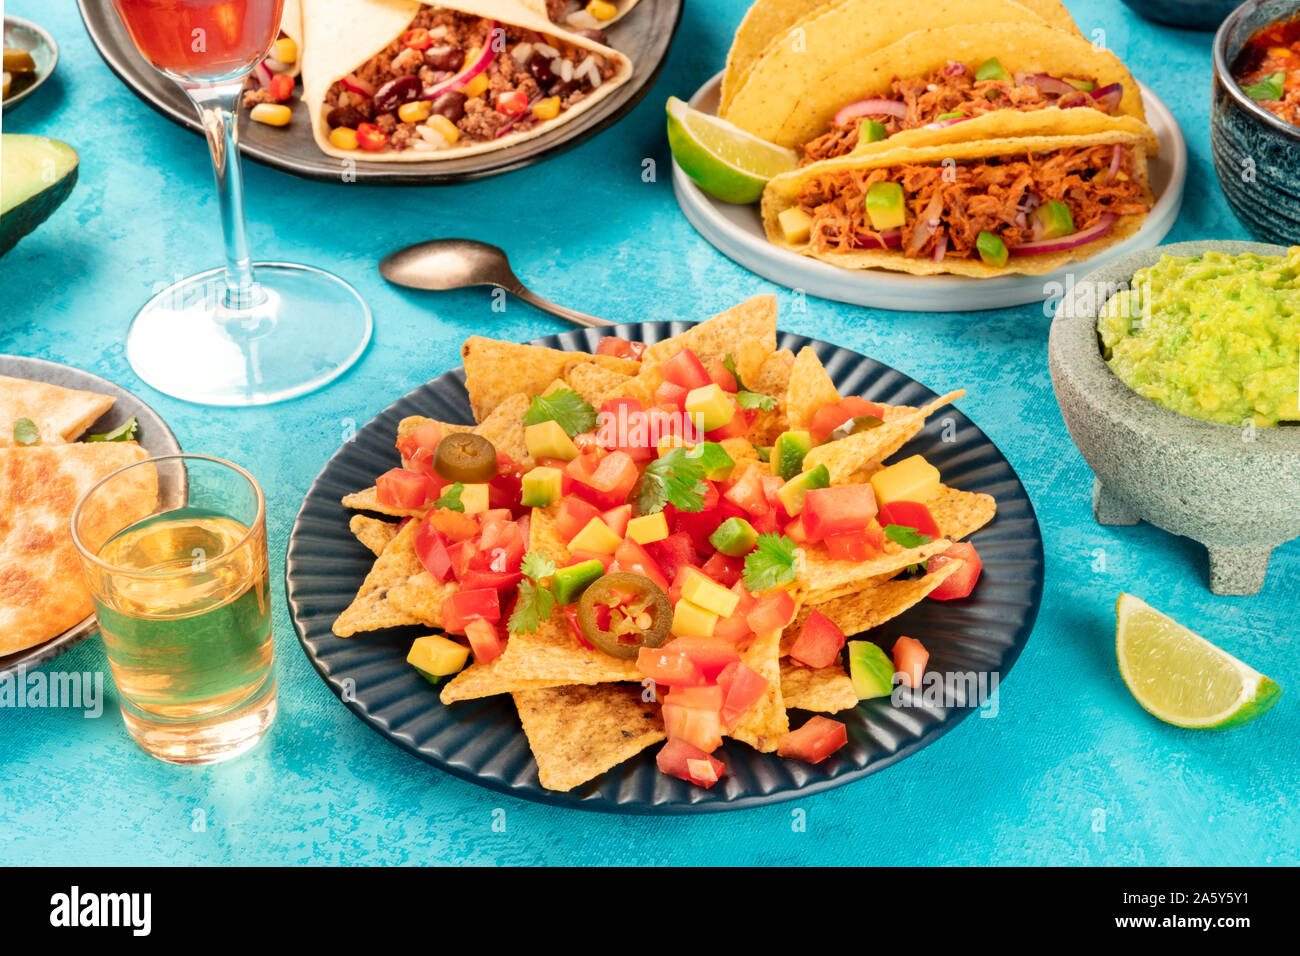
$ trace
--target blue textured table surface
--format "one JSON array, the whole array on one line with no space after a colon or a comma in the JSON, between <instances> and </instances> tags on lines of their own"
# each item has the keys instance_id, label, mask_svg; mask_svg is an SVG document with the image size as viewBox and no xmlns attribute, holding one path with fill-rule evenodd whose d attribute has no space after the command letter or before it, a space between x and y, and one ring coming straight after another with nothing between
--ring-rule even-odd
<instances>
[{"instance_id":1,"label":"blue textured table surface","mask_svg":"<svg viewBox=\"0 0 1300 956\"><path fill-rule=\"evenodd\" d=\"M178 768L148 758L126 735L111 694L102 720L58 709L0 711L0 863L10 863L885 864L1231 864L1300 862L1300 666L1293 606L1300 545L1277 552L1266 589L1254 598L1219 598L1208 593L1203 549L1149 527L1102 529L1090 514L1091 475L1063 429L1046 368L1047 319L1041 307L946 315L879 312L814 300L796 314L791 294L745 272L700 240L674 205L663 126L663 99L688 95L720 67L744 1L691 2L659 83L632 114L593 141L530 169L467 186L397 190L312 183L246 163L250 228L256 256L325 265L358 286L377 316L374 342L356 369L320 393L254 411L205 409L160 396L137 379L122 355L128 321L158 283L217 264L221 250L209 164L202 140L159 117L119 83L95 54L71 1L9 0L6 11L43 22L63 48L58 74L3 126L64 139L81 152L80 181L65 207L0 261L0 351L51 358L97 372L138 393L168 419L186 450L228 457L253 470L269 496L280 716L269 738L241 760L205 769ZM380 255L411 240L463 234L506 246L519 273L541 293L596 314L627 320L704 318L756 292L778 294L783 327L863 351L938 389L962 384L970 391L960 405L998 444L1021 475L1037 507L1046 543L1048 583L1035 634L1001 690L997 717L968 720L934 745L889 770L827 794L751 811L693 818L618 818L521 803L442 774L377 737L341 705L313 672L294 637L283 600L282 569L290 525L305 491L352 423L362 423L418 383L459 364L458 345L472 331L525 340L560 330L560 324L520 304L494 314L483 291L428 297L388 287L374 268ZM1122 589L1142 596L1279 681L1288 692L1269 715L1244 728L1221 734L1181 731L1150 718L1130 697L1115 668L1113 602ZM1245 236L1221 198L1209 157L1210 36L1142 22L1116 0L1069 3L1085 34L1104 29L1104 42L1170 105L1187 135L1191 165L1184 210L1168 241ZM50 666L58 670L107 671L101 642L92 639ZM641 180L647 157L657 166L656 182Z\"/></svg>"}]
</instances>

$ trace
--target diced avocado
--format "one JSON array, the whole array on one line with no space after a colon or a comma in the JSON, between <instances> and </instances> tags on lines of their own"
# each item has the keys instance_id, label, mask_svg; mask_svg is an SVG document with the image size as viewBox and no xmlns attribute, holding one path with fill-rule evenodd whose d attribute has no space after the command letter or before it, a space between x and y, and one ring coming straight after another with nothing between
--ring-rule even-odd
<instances>
[{"instance_id":1,"label":"diced avocado","mask_svg":"<svg viewBox=\"0 0 1300 956\"><path fill-rule=\"evenodd\" d=\"M940 491L940 475L938 469L920 455L914 455L880 470L870 477L870 482L878 504L886 504L898 501L926 502L934 498Z\"/></svg>"},{"instance_id":2,"label":"diced avocado","mask_svg":"<svg viewBox=\"0 0 1300 956\"><path fill-rule=\"evenodd\" d=\"M975 75L975 81L1004 80L1009 79L1009 75L997 58L990 58L982 63L977 69Z\"/></svg>"},{"instance_id":3,"label":"diced avocado","mask_svg":"<svg viewBox=\"0 0 1300 956\"><path fill-rule=\"evenodd\" d=\"M47 218L66 200L78 178L78 153L67 144L41 136L21 134L4 134L0 139L0 256L6 252Z\"/></svg>"},{"instance_id":4,"label":"diced avocado","mask_svg":"<svg viewBox=\"0 0 1300 956\"><path fill-rule=\"evenodd\" d=\"M901 227L905 224L906 214L903 190L901 184L894 182L879 182L873 184L868 190L864 200L865 208L874 230L881 231Z\"/></svg>"},{"instance_id":5,"label":"diced avocado","mask_svg":"<svg viewBox=\"0 0 1300 956\"><path fill-rule=\"evenodd\" d=\"M801 473L804 458L814 445L809 431L801 430L799 431L787 431L778 436L772 450L770 457L771 472L786 481Z\"/></svg>"},{"instance_id":6,"label":"diced avocado","mask_svg":"<svg viewBox=\"0 0 1300 956\"><path fill-rule=\"evenodd\" d=\"M722 446L716 442L704 442L697 446L695 450L699 455L707 479L713 481L722 481L728 479L735 467L735 462Z\"/></svg>"},{"instance_id":7,"label":"diced avocado","mask_svg":"<svg viewBox=\"0 0 1300 956\"><path fill-rule=\"evenodd\" d=\"M747 554L757 545L757 532L747 520L739 517L731 517L722 523L709 537L709 541L719 552L732 557L739 557Z\"/></svg>"},{"instance_id":8,"label":"diced avocado","mask_svg":"<svg viewBox=\"0 0 1300 956\"><path fill-rule=\"evenodd\" d=\"M463 484L460 499L465 515L481 514L489 510L489 485L484 483Z\"/></svg>"},{"instance_id":9,"label":"diced avocado","mask_svg":"<svg viewBox=\"0 0 1300 956\"><path fill-rule=\"evenodd\" d=\"M601 554L613 554L617 549L622 539L610 529L601 517L593 517L584 528L576 534L569 544L571 551L588 551Z\"/></svg>"},{"instance_id":10,"label":"diced avocado","mask_svg":"<svg viewBox=\"0 0 1300 956\"><path fill-rule=\"evenodd\" d=\"M847 642L850 676L857 696L861 700L890 696L892 692L894 667L891 660L880 647L873 643L863 640L853 640Z\"/></svg>"},{"instance_id":11,"label":"diced avocado","mask_svg":"<svg viewBox=\"0 0 1300 956\"><path fill-rule=\"evenodd\" d=\"M785 239L789 244L803 244L809 240L811 227L813 221L811 217L801 209L797 207L790 207L778 214L778 221Z\"/></svg>"},{"instance_id":12,"label":"diced avocado","mask_svg":"<svg viewBox=\"0 0 1300 956\"><path fill-rule=\"evenodd\" d=\"M1087 92L1091 92L1097 89L1097 83L1077 78L1064 77L1064 80L1077 90Z\"/></svg>"},{"instance_id":13,"label":"diced avocado","mask_svg":"<svg viewBox=\"0 0 1300 956\"><path fill-rule=\"evenodd\" d=\"M722 617L728 617L734 613L739 601L739 595L717 583L704 573L692 568L682 583L682 597L697 607Z\"/></svg>"},{"instance_id":14,"label":"diced avocado","mask_svg":"<svg viewBox=\"0 0 1300 956\"><path fill-rule=\"evenodd\" d=\"M672 636L702 636L707 637L712 635L719 616L715 613L700 607L684 597L675 605L671 631Z\"/></svg>"},{"instance_id":15,"label":"diced avocado","mask_svg":"<svg viewBox=\"0 0 1300 956\"><path fill-rule=\"evenodd\" d=\"M560 499L562 492L563 474L559 469L547 466L538 466L526 473L522 479L521 505L525 507L545 507Z\"/></svg>"},{"instance_id":16,"label":"diced avocado","mask_svg":"<svg viewBox=\"0 0 1300 956\"><path fill-rule=\"evenodd\" d=\"M606 573L604 564L600 560L592 559L555 570L551 578L551 589L558 604L567 605L576 602L586 588Z\"/></svg>"},{"instance_id":17,"label":"diced avocado","mask_svg":"<svg viewBox=\"0 0 1300 956\"><path fill-rule=\"evenodd\" d=\"M670 535L666 515L661 511L629 519L625 536L642 545L666 539Z\"/></svg>"},{"instance_id":18,"label":"diced avocado","mask_svg":"<svg viewBox=\"0 0 1300 956\"><path fill-rule=\"evenodd\" d=\"M536 458L551 458L568 461L578 457L580 451L558 422L553 420L548 420L525 427L525 441L529 454Z\"/></svg>"},{"instance_id":19,"label":"diced avocado","mask_svg":"<svg viewBox=\"0 0 1300 956\"><path fill-rule=\"evenodd\" d=\"M983 229L977 236L976 248L983 262L991 266L998 267L1005 266L1009 258L1009 252L1003 241L999 237Z\"/></svg>"},{"instance_id":20,"label":"diced avocado","mask_svg":"<svg viewBox=\"0 0 1300 956\"><path fill-rule=\"evenodd\" d=\"M858 138L860 142L876 142L886 139L888 134L885 126L876 120L868 119L864 119L859 126Z\"/></svg>"},{"instance_id":21,"label":"diced avocado","mask_svg":"<svg viewBox=\"0 0 1300 956\"><path fill-rule=\"evenodd\" d=\"M772 450L772 446L755 446L755 451L757 454L760 461L765 462L770 462Z\"/></svg>"},{"instance_id":22,"label":"diced avocado","mask_svg":"<svg viewBox=\"0 0 1300 956\"><path fill-rule=\"evenodd\" d=\"M823 463L808 471L800 474L791 479L777 491L777 496L790 516L795 517L802 512L805 494L810 490L829 487L830 483L829 471Z\"/></svg>"},{"instance_id":23,"label":"diced avocado","mask_svg":"<svg viewBox=\"0 0 1300 956\"><path fill-rule=\"evenodd\" d=\"M463 669L468 660L469 648L440 635L427 635L418 638L414 641L406 659L415 668L431 683L436 683L446 676L457 673Z\"/></svg>"},{"instance_id":24,"label":"diced avocado","mask_svg":"<svg viewBox=\"0 0 1300 956\"><path fill-rule=\"evenodd\" d=\"M1032 214L1032 218L1038 227L1038 237L1042 239L1053 239L1071 235L1076 231L1070 211L1066 204L1057 200L1050 200L1038 206Z\"/></svg>"},{"instance_id":25,"label":"diced avocado","mask_svg":"<svg viewBox=\"0 0 1300 956\"><path fill-rule=\"evenodd\" d=\"M965 118L965 113L958 111L951 112L945 113L936 117L936 121L944 121Z\"/></svg>"},{"instance_id":26,"label":"diced avocado","mask_svg":"<svg viewBox=\"0 0 1300 956\"><path fill-rule=\"evenodd\" d=\"M707 386L702 386L688 392L684 405L685 409L700 430L706 432L719 428L729 423L734 415L736 408L730 396L719 385L715 383Z\"/></svg>"}]
</instances>

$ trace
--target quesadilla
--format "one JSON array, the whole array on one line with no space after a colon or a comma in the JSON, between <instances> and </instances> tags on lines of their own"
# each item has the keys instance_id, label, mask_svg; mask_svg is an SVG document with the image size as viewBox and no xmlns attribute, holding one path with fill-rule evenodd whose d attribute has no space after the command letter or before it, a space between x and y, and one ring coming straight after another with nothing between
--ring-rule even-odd
<instances>
[{"instance_id":1,"label":"quesadilla","mask_svg":"<svg viewBox=\"0 0 1300 956\"><path fill-rule=\"evenodd\" d=\"M115 400L112 396L0 375L0 448L15 445L13 432L14 424L23 418L36 424L41 444L56 444L74 441L111 408Z\"/></svg>"}]
</instances>

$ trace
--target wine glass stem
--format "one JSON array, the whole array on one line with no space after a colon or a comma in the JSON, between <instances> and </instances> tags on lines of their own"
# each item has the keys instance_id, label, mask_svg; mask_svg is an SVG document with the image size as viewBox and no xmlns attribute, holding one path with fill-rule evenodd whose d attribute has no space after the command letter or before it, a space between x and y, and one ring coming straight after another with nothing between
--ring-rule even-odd
<instances>
[{"instance_id":1,"label":"wine glass stem","mask_svg":"<svg viewBox=\"0 0 1300 956\"><path fill-rule=\"evenodd\" d=\"M209 143L220 207L226 259L226 292L224 305L231 309L248 309L260 298L253 275L245 215L243 183L237 142L236 111L238 98L242 92L242 80L230 83L187 87L187 91L197 108Z\"/></svg>"}]
</instances>

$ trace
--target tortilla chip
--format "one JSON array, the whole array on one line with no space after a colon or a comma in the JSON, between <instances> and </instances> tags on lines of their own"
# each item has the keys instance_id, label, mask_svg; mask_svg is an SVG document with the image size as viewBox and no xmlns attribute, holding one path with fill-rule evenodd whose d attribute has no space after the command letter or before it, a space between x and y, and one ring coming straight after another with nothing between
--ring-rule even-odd
<instances>
[{"instance_id":1,"label":"tortilla chip","mask_svg":"<svg viewBox=\"0 0 1300 956\"><path fill-rule=\"evenodd\" d=\"M968 536L992 520L996 512L996 503L993 497L987 494L966 492L943 485L940 494L926 504L943 536L955 541Z\"/></svg>"},{"instance_id":2,"label":"tortilla chip","mask_svg":"<svg viewBox=\"0 0 1300 956\"><path fill-rule=\"evenodd\" d=\"M42 444L57 444L74 441L115 404L115 399L108 395L0 375L0 447L14 446L12 424L23 417L30 420L37 426Z\"/></svg>"},{"instance_id":3,"label":"tortilla chip","mask_svg":"<svg viewBox=\"0 0 1300 956\"><path fill-rule=\"evenodd\" d=\"M777 301L774 295L766 294L753 297L677 335L649 346L642 358L644 366L658 366L684 348L690 348L706 366L713 360L735 352L742 342L756 342L770 353L776 350L776 333Z\"/></svg>"},{"instance_id":4,"label":"tortilla chip","mask_svg":"<svg viewBox=\"0 0 1300 956\"><path fill-rule=\"evenodd\" d=\"M748 744L761 752L775 752L779 738L789 730L789 722L782 694L780 660L781 632L771 632L754 636L747 647L740 652L741 662L767 679L768 683L764 695L743 714L729 735Z\"/></svg>"},{"instance_id":5,"label":"tortilla chip","mask_svg":"<svg viewBox=\"0 0 1300 956\"><path fill-rule=\"evenodd\" d=\"M806 346L797 354L790 372L786 413L792 429L800 430L806 429L816 411L826 405L838 402L841 397L820 359L812 348Z\"/></svg>"},{"instance_id":6,"label":"tortilla chip","mask_svg":"<svg viewBox=\"0 0 1300 956\"><path fill-rule=\"evenodd\" d=\"M787 658L781 662L781 690L786 708L826 713L833 713L853 708L858 704L858 698L851 679L840 664L822 668L812 668Z\"/></svg>"},{"instance_id":7,"label":"tortilla chip","mask_svg":"<svg viewBox=\"0 0 1300 956\"><path fill-rule=\"evenodd\" d=\"M567 374L565 380L567 386L577 393L594 408L599 409L603 402L633 376L609 369L593 363L574 364Z\"/></svg>"},{"instance_id":8,"label":"tortilla chip","mask_svg":"<svg viewBox=\"0 0 1300 956\"><path fill-rule=\"evenodd\" d=\"M821 543L804 547L804 565L797 578L804 589L805 604L815 604L825 601L828 597L845 593L845 589L853 585L864 587L875 577L900 571L913 564L920 564L932 556L948 549L953 543L946 539L937 539L914 548L905 549L887 540L885 553L870 561L833 560Z\"/></svg>"},{"instance_id":9,"label":"tortilla chip","mask_svg":"<svg viewBox=\"0 0 1300 956\"><path fill-rule=\"evenodd\" d=\"M489 440L495 447L498 453L506 455L525 470L532 469L534 462L527 449L523 419L531 400L527 394L517 393L504 400L474 429L475 433Z\"/></svg>"},{"instance_id":10,"label":"tortilla chip","mask_svg":"<svg viewBox=\"0 0 1300 956\"><path fill-rule=\"evenodd\" d=\"M611 356L572 352L472 336L463 344L462 353L466 374L466 386L475 418L481 423L506 399L518 393L531 397L542 394L555 379L564 379L568 370L578 364L593 364L625 374L636 374L640 363Z\"/></svg>"},{"instance_id":11,"label":"tortilla chip","mask_svg":"<svg viewBox=\"0 0 1300 956\"><path fill-rule=\"evenodd\" d=\"M377 556L381 554L397 535L398 527L396 523L384 521L362 515L353 515L349 523L349 529L359 542Z\"/></svg>"},{"instance_id":12,"label":"tortilla chip","mask_svg":"<svg viewBox=\"0 0 1300 956\"><path fill-rule=\"evenodd\" d=\"M541 552L551 557L557 567L563 567L571 561L568 545L558 533L556 526L561 503L557 502L544 508L532 508L529 524L529 550Z\"/></svg>"},{"instance_id":13,"label":"tortilla chip","mask_svg":"<svg viewBox=\"0 0 1300 956\"><path fill-rule=\"evenodd\" d=\"M569 631L566 622L553 619L544 622L535 634L511 634L501 656L485 664L473 663L445 685L440 696L444 704L517 691L580 684L595 684L641 680L641 675L632 659L616 658L592 648L583 647Z\"/></svg>"},{"instance_id":14,"label":"tortilla chip","mask_svg":"<svg viewBox=\"0 0 1300 956\"><path fill-rule=\"evenodd\" d=\"M476 426L444 422L423 416L409 416L400 421L397 433L398 437L404 437L414 432L423 425L433 423L439 425L443 433L475 431Z\"/></svg>"},{"instance_id":15,"label":"tortilla chip","mask_svg":"<svg viewBox=\"0 0 1300 956\"><path fill-rule=\"evenodd\" d=\"M956 562L949 562L919 578L888 580L830 600L814 604L806 603L786 629L782 641L783 653L787 654L813 608L823 614L850 636L863 633L900 615L921 601L961 565Z\"/></svg>"},{"instance_id":16,"label":"tortilla chip","mask_svg":"<svg viewBox=\"0 0 1300 956\"><path fill-rule=\"evenodd\" d=\"M416 619L421 623L433 627L442 627L442 605L446 599L459 589L456 580L438 581L426 570L391 588L388 595L389 602L400 612Z\"/></svg>"},{"instance_id":17,"label":"tortilla chip","mask_svg":"<svg viewBox=\"0 0 1300 956\"><path fill-rule=\"evenodd\" d=\"M515 692L513 696L523 728L537 763L540 782L548 790L567 791L624 762L651 745L666 739L658 706L643 701L641 685L602 684L593 686L568 686Z\"/></svg>"},{"instance_id":18,"label":"tortilla chip","mask_svg":"<svg viewBox=\"0 0 1300 956\"><path fill-rule=\"evenodd\" d=\"M752 443L744 438L727 438L719 443L736 464L732 473L738 477L752 465L758 465L765 469L769 467L761 461L757 451Z\"/></svg>"},{"instance_id":19,"label":"tortilla chip","mask_svg":"<svg viewBox=\"0 0 1300 956\"><path fill-rule=\"evenodd\" d=\"M795 360L794 354L787 349L769 353L755 374L744 378L745 383L751 390L776 398L778 405L770 411L759 410L749 430L749 437L755 445L771 446L781 433L792 429L787 414L787 405L790 376Z\"/></svg>"},{"instance_id":20,"label":"tortilla chip","mask_svg":"<svg viewBox=\"0 0 1300 956\"><path fill-rule=\"evenodd\" d=\"M965 394L964 390L957 390L937 398L918 410L907 406L886 406L883 424L813 448L805 457L803 467L806 471L820 464L826 464L832 485L861 483L882 466L883 461L897 452L924 427L926 419L937 410Z\"/></svg>"},{"instance_id":21,"label":"tortilla chip","mask_svg":"<svg viewBox=\"0 0 1300 956\"><path fill-rule=\"evenodd\" d=\"M399 609L388 599L391 590L426 572L414 549L414 537L418 523L412 522L406 525L377 559L353 601L334 622L332 629L335 636L348 637L360 632L425 623L418 618Z\"/></svg>"}]
</instances>

